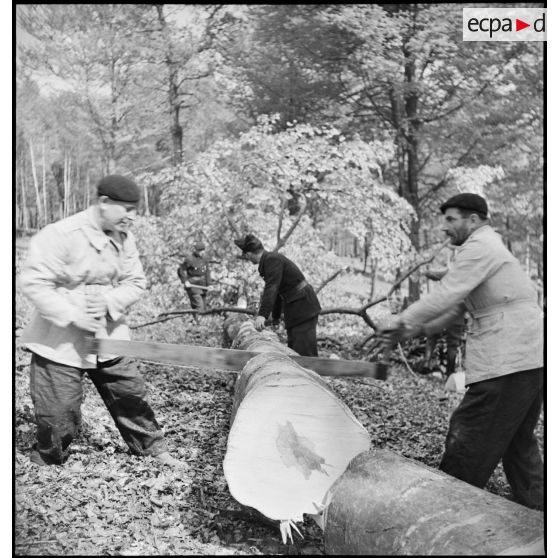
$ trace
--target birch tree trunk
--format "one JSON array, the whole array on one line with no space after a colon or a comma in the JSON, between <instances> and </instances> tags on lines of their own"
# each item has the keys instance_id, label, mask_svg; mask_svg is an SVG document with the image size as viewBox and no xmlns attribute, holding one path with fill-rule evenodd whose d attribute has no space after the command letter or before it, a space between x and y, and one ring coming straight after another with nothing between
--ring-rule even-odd
<instances>
[{"instance_id":1,"label":"birch tree trunk","mask_svg":"<svg viewBox=\"0 0 558 558\"><path fill-rule=\"evenodd\" d=\"M42 210L42 206L40 194L39 185L36 167L33 145L32 139L30 139L28 143L30 152L31 166L33 181L34 188L36 200L37 220L37 229L43 224Z\"/></svg>"},{"instance_id":2,"label":"birch tree trunk","mask_svg":"<svg viewBox=\"0 0 558 558\"><path fill-rule=\"evenodd\" d=\"M49 221L48 203L47 196L46 173L46 167L45 144L45 138L43 134L42 143L42 176L43 198L43 208L44 220L45 226Z\"/></svg>"},{"instance_id":3,"label":"birch tree trunk","mask_svg":"<svg viewBox=\"0 0 558 558\"><path fill-rule=\"evenodd\" d=\"M85 203L85 208L89 207L90 203L90 190L91 186L90 181L90 171L88 167L87 169L86 182Z\"/></svg>"},{"instance_id":4,"label":"birch tree trunk","mask_svg":"<svg viewBox=\"0 0 558 558\"><path fill-rule=\"evenodd\" d=\"M531 276L531 266L530 245L530 235L528 231L526 238L526 257L525 255L526 262L525 264L527 273L530 278Z\"/></svg>"},{"instance_id":5,"label":"birch tree trunk","mask_svg":"<svg viewBox=\"0 0 558 558\"><path fill-rule=\"evenodd\" d=\"M21 195L22 215L22 227L26 232L29 227L28 219L27 200L27 196L25 180L25 175L23 171L24 170L20 170Z\"/></svg>"},{"instance_id":6,"label":"birch tree trunk","mask_svg":"<svg viewBox=\"0 0 558 558\"><path fill-rule=\"evenodd\" d=\"M144 197L145 211L145 215L148 216L150 215L149 207L149 203L148 190L147 186L144 182Z\"/></svg>"},{"instance_id":7,"label":"birch tree trunk","mask_svg":"<svg viewBox=\"0 0 558 558\"><path fill-rule=\"evenodd\" d=\"M63 218L67 217L69 214L70 183L71 160L69 155L66 151L64 161L64 189L63 212Z\"/></svg>"}]
</instances>

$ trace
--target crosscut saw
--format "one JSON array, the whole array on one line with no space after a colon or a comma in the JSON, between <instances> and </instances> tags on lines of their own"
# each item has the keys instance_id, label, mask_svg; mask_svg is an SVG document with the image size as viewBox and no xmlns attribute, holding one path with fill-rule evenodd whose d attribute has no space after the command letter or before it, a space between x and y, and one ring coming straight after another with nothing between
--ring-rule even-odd
<instances>
[{"instance_id":1,"label":"crosscut saw","mask_svg":"<svg viewBox=\"0 0 558 558\"><path fill-rule=\"evenodd\" d=\"M229 349L153 342L89 338L86 349L90 354L103 355L114 355L123 356L162 363L232 371L240 371L250 359L262 353L235 349ZM371 362L360 360L348 360L294 355L287 355L302 367L311 369L322 376L343 377L364 377L385 380L387 376L388 363L384 362Z\"/></svg>"}]
</instances>

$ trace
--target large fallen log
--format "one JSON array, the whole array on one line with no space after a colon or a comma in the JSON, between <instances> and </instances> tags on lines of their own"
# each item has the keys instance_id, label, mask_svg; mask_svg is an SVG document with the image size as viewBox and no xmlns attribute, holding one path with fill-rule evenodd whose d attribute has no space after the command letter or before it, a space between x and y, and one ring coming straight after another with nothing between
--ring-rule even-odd
<instances>
[{"instance_id":1,"label":"large fallen log","mask_svg":"<svg viewBox=\"0 0 558 558\"><path fill-rule=\"evenodd\" d=\"M301 367L288 357L295 352L281 344L273 332L256 332L251 322L233 326L228 321L224 328L234 335L233 347L263 353L250 360L237 379L226 455L223 466L230 492L238 502L256 509L267 517L281 521L283 530L294 521L302 521L304 513L313 514L321 512L329 488L344 471L352 458L370 448L370 436L345 404L337 398L323 379L312 371Z\"/></svg>"},{"instance_id":2,"label":"large fallen log","mask_svg":"<svg viewBox=\"0 0 558 558\"><path fill-rule=\"evenodd\" d=\"M331 499L325 511L324 523L325 549L327 554L352 555L485 555L507 554L522 555L544 555L544 521L543 514L477 488L436 470L400 456L389 450L375 449L356 457L331 489Z\"/></svg>"},{"instance_id":3,"label":"large fallen log","mask_svg":"<svg viewBox=\"0 0 558 558\"><path fill-rule=\"evenodd\" d=\"M340 555L539 555L544 554L544 515L463 482L441 472L383 449L368 450L370 444L368 435L349 410L331 391L322 379L311 371L301 368L288 358L289 349L280 344L276 335L268 331L257 333L249 321L241 324L237 317L225 321L225 335L233 347L263 352L249 362L237 379L227 451L224 467L231 494L240 502L256 509L268 518L283 520L283 527L301 519L303 513L314 514L323 510L323 516L314 516L324 531L326 553Z\"/></svg>"}]
</instances>

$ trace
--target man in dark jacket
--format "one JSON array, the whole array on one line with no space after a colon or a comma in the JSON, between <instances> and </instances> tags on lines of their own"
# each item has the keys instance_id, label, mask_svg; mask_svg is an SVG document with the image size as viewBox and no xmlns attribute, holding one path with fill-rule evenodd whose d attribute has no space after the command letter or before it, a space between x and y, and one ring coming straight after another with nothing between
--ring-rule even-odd
<instances>
[{"instance_id":1,"label":"man in dark jacket","mask_svg":"<svg viewBox=\"0 0 558 558\"><path fill-rule=\"evenodd\" d=\"M303 356L317 356L316 326L321 307L314 290L297 266L285 256L276 252L269 252L265 250L259 239L252 234L248 234L243 238L235 240L235 244L242 250L243 258L258 266L258 271L266 283L261 297L258 315L255 321L256 330L263 330L267 318L271 313L273 321L278 321L283 308L285 325L287 332L288 346Z\"/></svg>"},{"instance_id":2,"label":"man in dark jacket","mask_svg":"<svg viewBox=\"0 0 558 558\"><path fill-rule=\"evenodd\" d=\"M180 279L184 285L189 298L192 309L197 310L204 311L206 307L206 302L207 288L210 282L210 277L209 270L206 259L204 255L205 246L203 242L198 242L194 244L192 253L188 255L178 269L178 274Z\"/></svg>"}]
</instances>

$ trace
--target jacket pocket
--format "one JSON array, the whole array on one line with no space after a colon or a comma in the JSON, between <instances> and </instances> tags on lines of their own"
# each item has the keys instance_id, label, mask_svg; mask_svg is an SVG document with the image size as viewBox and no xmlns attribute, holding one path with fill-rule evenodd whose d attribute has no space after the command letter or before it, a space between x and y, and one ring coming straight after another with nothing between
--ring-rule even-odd
<instances>
[{"instance_id":1,"label":"jacket pocket","mask_svg":"<svg viewBox=\"0 0 558 558\"><path fill-rule=\"evenodd\" d=\"M507 352L504 325L504 312L497 312L497 313L473 319L467 339L466 348L466 368L473 374L476 372L497 372L503 363L505 353Z\"/></svg>"}]
</instances>

